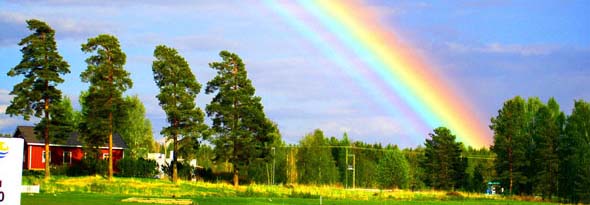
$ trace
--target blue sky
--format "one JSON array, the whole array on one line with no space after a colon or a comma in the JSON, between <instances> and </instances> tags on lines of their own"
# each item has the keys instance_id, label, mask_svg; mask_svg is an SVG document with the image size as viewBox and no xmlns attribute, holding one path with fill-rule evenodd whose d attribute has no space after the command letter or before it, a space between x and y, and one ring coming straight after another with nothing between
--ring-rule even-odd
<instances>
[{"instance_id":1,"label":"blue sky","mask_svg":"<svg viewBox=\"0 0 590 205\"><path fill-rule=\"evenodd\" d=\"M139 96L143 101L157 137L162 126L166 125L165 116L155 97L158 90L153 81L151 66L153 50L160 43L176 48L188 61L199 82L204 85L215 73L206 64L219 60L218 53L222 50L233 51L243 58L258 95L262 97L267 115L279 124L284 140L294 144L305 134L316 128L324 130L328 136L342 136L343 132L348 132L351 138L368 142L394 143L403 146L417 146L428 135L414 136L404 128L404 115L388 115L356 85L306 39L270 9L259 1L180 1L174 2L154 1L86 1L80 2L67 0L29 1L8 0L0 2L0 110L3 114L11 98L8 93L20 79L7 77L5 73L22 59L17 42L29 33L25 23L25 19L36 18L46 21L55 29L59 52L70 64L72 73L65 76L66 82L59 87L76 102L80 91L87 89L88 85L80 82L79 75L86 67L84 60L88 55L81 52L79 46L89 38L102 33L117 35L127 56L126 68L130 73L135 85L126 94ZM476 1L370 1L366 4L381 11L383 15L382 24L388 27L415 50L420 57L428 61L472 103L483 121L488 122L505 100L514 96L538 96L544 101L554 95L566 113L571 111L574 99L590 100L590 4L586 1ZM21 117L9 117L0 113L0 133L12 133L16 125L35 123L23 121ZM212 99L203 92L196 98L202 109Z\"/></svg>"}]
</instances>

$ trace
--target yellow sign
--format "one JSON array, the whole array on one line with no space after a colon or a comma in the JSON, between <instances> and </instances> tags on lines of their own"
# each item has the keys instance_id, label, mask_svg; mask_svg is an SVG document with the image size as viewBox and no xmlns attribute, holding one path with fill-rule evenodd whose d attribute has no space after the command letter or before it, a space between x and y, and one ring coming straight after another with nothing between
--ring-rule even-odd
<instances>
[{"instance_id":1,"label":"yellow sign","mask_svg":"<svg viewBox=\"0 0 590 205\"><path fill-rule=\"evenodd\" d=\"M0 141L0 159L4 158L8 153L9 149L9 147L5 145L5 143Z\"/></svg>"}]
</instances>

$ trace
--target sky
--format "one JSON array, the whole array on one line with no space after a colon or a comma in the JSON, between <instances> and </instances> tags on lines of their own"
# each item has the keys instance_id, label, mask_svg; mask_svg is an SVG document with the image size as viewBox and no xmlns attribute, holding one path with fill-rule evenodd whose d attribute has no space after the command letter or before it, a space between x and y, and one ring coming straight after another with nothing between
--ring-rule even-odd
<instances>
[{"instance_id":1,"label":"sky","mask_svg":"<svg viewBox=\"0 0 590 205\"><path fill-rule=\"evenodd\" d=\"M261 97L267 116L278 124L284 140L288 143L296 143L307 133L319 128L328 136L341 137L346 132L351 139L370 143L397 144L403 147L413 147L424 143L432 127L421 128L417 131L408 129L413 123L404 113L388 113L388 109L368 94L370 90L358 84L346 74L338 63L332 60L265 1L121 1L109 0L75 1L66 0L30 1L8 0L0 2L0 114L0 133L12 133L17 125L33 125L35 120L27 122L18 116L10 117L4 113L12 98L9 93L22 78L7 77L6 72L20 62L22 56L18 42L29 33L25 21L32 18L43 20L55 29L59 52L70 65L71 73L64 76L65 82L58 87L74 102L74 107L79 108L77 101L80 92L88 88L88 84L80 82L79 74L87 68L84 59L90 55L80 51L80 45L92 37L105 33L117 36L127 57L126 70L130 72L134 85L124 94L139 96L145 106L156 138L161 140L160 129L167 124L165 116L155 97L159 91L153 80L151 68L154 46L162 44L176 48L187 60L198 80L203 86L216 74L207 64L221 59L218 54L222 49L237 53L245 62L248 75L256 89L256 95ZM554 96L564 112L570 113L575 99L590 101L590 5L585 1L510 1L496 0L421 1L415 0L387 1L369 0L361 3L379 14L379 25L403 42L411 52L428 64L436 76L453 87L459 98L471 107L477 122L487 127L504 101L517 95L528 97L539 96L543 102ZM203 110L212 97L201 91L196 100ZM488 130L486 138L491 140L493 134ZM303 23L314 19L302 19Z\"/></svg>"}]
</instances>

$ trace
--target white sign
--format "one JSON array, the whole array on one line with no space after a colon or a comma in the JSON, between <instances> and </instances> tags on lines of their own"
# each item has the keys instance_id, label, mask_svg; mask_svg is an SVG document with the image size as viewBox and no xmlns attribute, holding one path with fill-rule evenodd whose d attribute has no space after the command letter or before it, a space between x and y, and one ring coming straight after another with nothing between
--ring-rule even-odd
<instances>
[{"instance_id":1,"label":"white sign","mask_svg":"<svg viewBox=\"0 0 590 205\"><path fill-rule=\"evenodd\" d=\"M20 205L21 197L22 170L23 162L23 139L17 138L0 138L0 205Z\"/></svg>"}]
</instances>

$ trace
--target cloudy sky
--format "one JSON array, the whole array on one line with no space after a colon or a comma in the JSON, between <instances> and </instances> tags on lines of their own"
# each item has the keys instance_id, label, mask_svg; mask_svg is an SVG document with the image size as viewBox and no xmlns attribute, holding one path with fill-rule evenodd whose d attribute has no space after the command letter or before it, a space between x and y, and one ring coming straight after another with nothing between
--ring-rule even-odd
<instances>
[{"instance_id":1,"label":"cloudy sky","mask_svg":"<svg viewBox=\"0 0 590 205\"><path fill-rule=\"evenodd\" d=\"M233 51L243 58L258 95L262 97L267 115L279 124L285 142L296 143L305 134L316 128L324 130L327 135L340 137L347 131L351 138L368 142L395 143L405 147L421 144L428 133L417 136L404 128L405 117L401 115L391 116L365 96L362 88L350 82L349 76L342 74L336 64L327 59L273 10L260 1L181 1L177 2L155 1L74 1L66 0L32 1L9 0L0 2L0 113L4 112L11 99L9 93L20 78L9 78L4 74L21 60L18 41L29 33L24 20L35 18L45 21L55 29L59 52L70 65L72 72L63 78L67 81L59 86L66 95L76 101L80 92L89 86L81 82L78 75L87 67L83 60L89 55L80 52L80 45L89 38L104 33L117 36L127 57L126 69L130 72L135 85L126 94L139 96L146 106L147 115L152 122L155 136L161 138L159 130L166 125L165 116L155 97L158 90L154 83L151 68L153 50L156 45L163 44L176 48L188 61L199 82L204 85L215 74L207 63L220 60L217 53L222 50ZM526 97L539 96L544 102L553 95L566 113L570 112L575 99L590 100L590 6L587 1L499 1L478 0L445 2L441 1L381 1L371 0L365 4L381 12L381 23L414 49L414 53L430 63L468 99L483 122L489 122L506 99L519 95ZM12 133L17 125L30 125L36 122L0 114L0 134ZM198 104L203 108L212 98L202 93L197 98Z\"/></svg>"}]
</instances>

